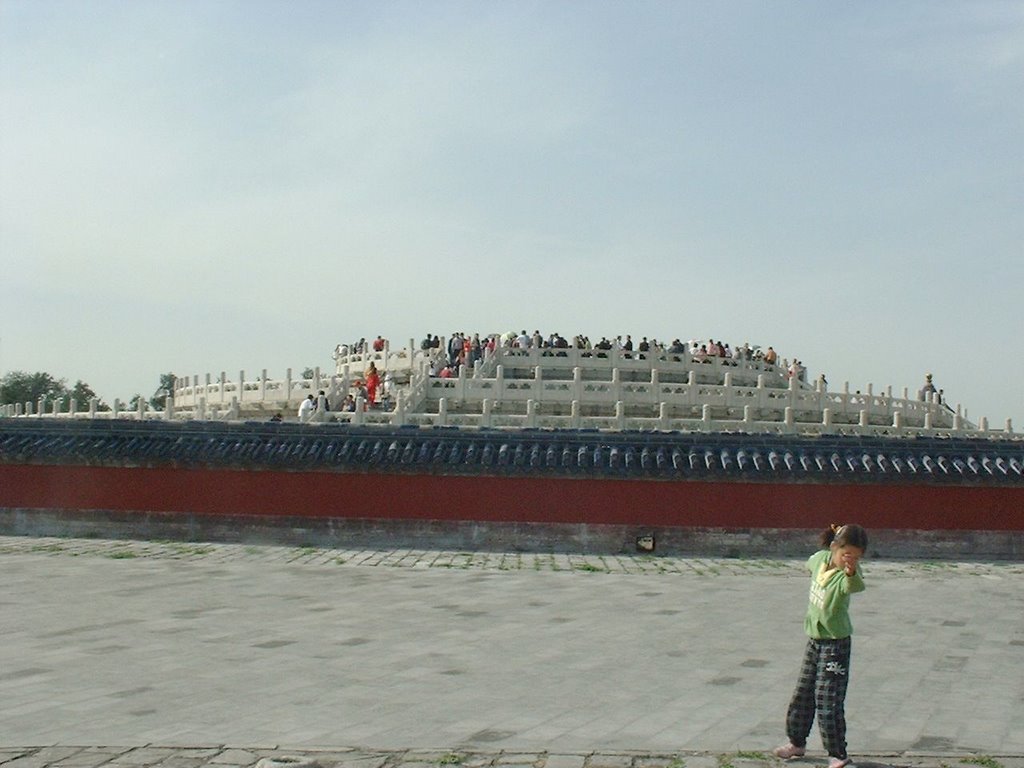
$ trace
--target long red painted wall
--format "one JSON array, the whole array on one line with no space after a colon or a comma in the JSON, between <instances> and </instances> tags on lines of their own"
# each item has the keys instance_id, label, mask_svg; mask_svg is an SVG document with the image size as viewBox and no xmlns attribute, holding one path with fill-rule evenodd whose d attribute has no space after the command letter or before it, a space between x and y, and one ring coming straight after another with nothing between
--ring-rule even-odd
<instances>
[{"instance_id":1,"label":"long red painted wall","mask_svg":"<svg viewBox=\"0 0 1024 768\"><path fill-rule=\"evenodd\" d=\"M763 483L552 478L407 475L164 468L131 468L0 464L0 508L174 512L204 514L511 522L537 522L733 528L814 528L824 519L857 522L874 529L1024 531L1024 487L977 486Z\"/></svg>"}]
</instances>

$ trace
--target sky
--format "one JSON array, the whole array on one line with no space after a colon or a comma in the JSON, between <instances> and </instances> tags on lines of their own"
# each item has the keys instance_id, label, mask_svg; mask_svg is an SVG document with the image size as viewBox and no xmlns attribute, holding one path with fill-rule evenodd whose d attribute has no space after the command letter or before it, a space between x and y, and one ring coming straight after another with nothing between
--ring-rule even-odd
<instances>
[{"instance_id":1,"label":"sky","mask_svg":"<svg viewBox=\"0 0 1024 768\"><path fill-rule=\"evenodd\" d=\"M750 342L804 361L812 378L824 372L832 389L918 390L927 372L969 419L1024 431L1024 2L643 1L391 2L224 0L0 0L0 373L41 371L90 385L106 402L154 393L162 373L283 378L287 368L332 370L334 345L380 334L399 346L428 333L530 331Z\"/></svg>"}]
</instances>

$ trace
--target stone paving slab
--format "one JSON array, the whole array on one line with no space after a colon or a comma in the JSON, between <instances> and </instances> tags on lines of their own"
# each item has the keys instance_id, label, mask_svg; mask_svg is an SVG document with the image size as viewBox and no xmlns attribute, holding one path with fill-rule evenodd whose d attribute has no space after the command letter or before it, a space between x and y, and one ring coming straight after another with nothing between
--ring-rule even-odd
<instances>
[{"instance_id":1,"label":"stone paving slab","mask_svg":"<svg viewBox=\"0 0 1024 768\"><path fill-rule=\"evenodd\" d=\"M653 754L641 752L521 753L426 750L379 751L356 748L295 750L266 748L251 751L234 747L220 747L201 750L185 747L146 746L137 748L55 747L7 748L0 750L0 766L7 768L108 768L121 765L142 768L172 768L176 766L258 768L500 768L504 766L527 766L531 768L780 768L782 761L760 752L677 752L669 754ZM854 765L863 768L1024 768L1024 755L963 755L900 753L864 754ZM798 768L828 764L825 756L809 756L784 763Z\"/></svg>"},{"instance_id":2,"label":"stone paving slab","mask_svg":"<svg viewBox=\"0 0 1024 768\"><path fill-rule=\"evenodd\" d=\"M116 560L126 559L201 561L209 563L281 563L311 566L507 571L572 572L661 575L684 574L699 576L742 574L785 577L803 574L803 560L764 558L708 558L654 555L587 555L572 553L504 553L397 549L389 550L333 549L228 543L0 536L0 555L25 554L49 555L55 557L103 557ZM1024 563L1013 561L971 562L916 560L873 560L869 563L872 574L887 577L951 576L1024 575Z\"/></svg>"},{"instance_id":3,"label":"stone paving slab","mask_svg":"<svg viewBox=\"0 0 1024 768\"><path fill-rule=\"evenodd\" d=\"M782 720L802 652L807 579L800 560L735 559L460 552L328 550L231 544L0 537L0 765L139 768L256 765L260 760L318 755L323 764L355 768L529 766L536 768L748 768L773 763L763 752L783 741ZM854 599L854 668L848 705L851 749L861 766L1024 768L1024 672L1024 563L871 561L864 564L870 589ZM824 765L821 753L796 765Z\"/></svg>"}]
</instances>

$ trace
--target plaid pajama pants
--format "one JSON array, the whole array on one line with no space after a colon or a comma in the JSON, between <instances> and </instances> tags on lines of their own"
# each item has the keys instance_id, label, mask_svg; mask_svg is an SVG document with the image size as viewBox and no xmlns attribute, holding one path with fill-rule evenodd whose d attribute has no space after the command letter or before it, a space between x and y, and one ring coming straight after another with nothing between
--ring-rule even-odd
<instances>
[{"instance_id":1,"label":"plaid pajama pants","mask_svg":"<svg viewBox=\"0 0 1024 768\"><path fill-rule=\"evenodd\" d=\"M787 733L792 744L804 748L816 713L823 746L829 755L842 759L846 758L846 726L844 706L848 683L851 648L851 637L835 640L809 640L805 652L797 685L789 705L786 721Z\"/></svg>"}]
</instances>

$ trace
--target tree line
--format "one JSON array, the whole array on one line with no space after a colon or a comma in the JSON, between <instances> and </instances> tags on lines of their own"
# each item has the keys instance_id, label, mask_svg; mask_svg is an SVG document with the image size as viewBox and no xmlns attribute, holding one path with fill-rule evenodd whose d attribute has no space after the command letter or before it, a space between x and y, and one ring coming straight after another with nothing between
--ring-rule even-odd
<instances>
[{"instance_id":1,"label":"tree line","mask_svg":"<svg viewBox=\"0 0 1024 768\"><path fill-rule=\"evenodd\" d=\"M85 409L94 397L98 400L97 410L106 411L111 409L110 405L103 401L87 383L79 379L73 386L69 386L66 379L56 377L46 372L29 373L21 371L12 371L0 378L0 404L37 403L42 397L49 403L59 398L67 405L71 399L75 399L80 409ZM135 394L128 403L128 410L136 410L141 400L154 409L161 410L165 407L167 397L173 390L175 378L173 373L161 374L159 385L152 396L147 398L140 394Z\"/></svg>"}]
</instances>

